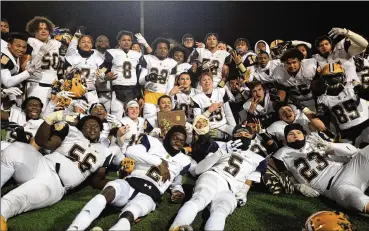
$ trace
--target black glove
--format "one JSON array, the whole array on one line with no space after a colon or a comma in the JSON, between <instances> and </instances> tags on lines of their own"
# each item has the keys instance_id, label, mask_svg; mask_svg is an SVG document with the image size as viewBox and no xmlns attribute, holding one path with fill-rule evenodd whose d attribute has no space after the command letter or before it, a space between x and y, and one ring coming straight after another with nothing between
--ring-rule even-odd
<instances>
[{"instance_id":1,"label":"black glove","mask_svg":"<svg viewBox=\"0 0 369 231\"><path fill-rule=\"evenodd\" d=\"M157 74L153 72L151 73L146 76L145 77L146 82L147 81L156 82L157 78L158 78L158 74Z\"/></svg>"}]
</instances>

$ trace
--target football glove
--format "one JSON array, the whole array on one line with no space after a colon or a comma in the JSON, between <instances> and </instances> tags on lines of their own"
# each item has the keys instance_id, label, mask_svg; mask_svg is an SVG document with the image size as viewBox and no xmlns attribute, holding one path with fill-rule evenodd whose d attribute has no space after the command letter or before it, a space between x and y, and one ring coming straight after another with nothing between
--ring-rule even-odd
<instances>
[{"instance_id":1,"label":"football glove","mask_svg":"<svg viewBox=\"0 0 369 231\"><path fill-rule=\"evenodd\" d=\"M153 72L151 73L146 76L145 77L146 82L147 81L156 82L157 78L158 78L158 74L157 74Z\"/></svg>"},{"instance_id":2,"label":"football glove","mask_svg":"<svg viewBox=\"0 0 369 231\"><path fill-rule=\"evenodd\" d=\"M343 29L341 28L332 28L328 33L330 37L333 37L331 38L336 39L339 35L346 36L347 36L348 32L348 30L344 28Z\"/></svg>"},{"instance_id":3,"label":"football glove","mask_svg":"<svg viewBox=\"0 0 369 231\"><path fill-rule=\"evenodd\" d=\"M1 98L3 98L10 95L18 96L23 94L23 93L19 88L15 87L9 87L11 88L3 89L2 88L1 94Z\"/></svg>"},{"instance_id":4,"label":"football glove","mask_svg":"<svg viewBox=\"0 0 369 231\"><path fill-rule=\"evenodd\" d=\"M305 184L295 184L295 189L296 189L300 192L305 196L308 197L317 197L321 194L320 193L316 191L316 190Z\"/></svg>"},{"instance_id":5,"label":"football glove","mask_svg":"<svg viewBox=\"0 0 369 231\"><path fill-rule=\"evenodd\" d=\"M120 127L122 126L121 122L117 119L115 115L109 114L108 113L105 119L110 123L113 124L113 127Z\"/></svg>"},{"instance_id":6,"label":"football glove","mask_svg":"<svg viewBox=\"0 0 369 231\"><path fill-rule=\"evenodd\" d=\"M178 204L182 203L183 199L184 199L185 195L183 192L179 191L176 191L172 192L170 199L171 202L174 203Z\"/></svg>"},{"instance_id":7,"label":"football glove","mask_svg":"<svg viewBox=\"0 0 369 231\"><path fill-rule=\"evenodd\" d=\"M250 188L250 186L246 184L244 184L238 192L237 192L235 196L236 198L238 207L241 207L245 205L247 201L247 194Z\"/></svg>"},{"instance_id":8,"label":"football glove","mask_svg":"<svg viewBox=\"0 0 369 231\"><path fill-rule=\"evenodd\" d=\"M41 61L38 60L34 62L28 62L26 67L24 68L26 69L28 73L32 74L38 70L40 70L42 62L41 64Z\"/></svg>"},{"instance_id":9,"label":"football glove","mask_svg":"<svg viewBox=\"0 0 369 231\"><path fill-rule=\"evenodd\" d=\"M237 148L241 146L242 144L242 143L241 139L238 139L234 141L229 141L220 148L228 153L237 152Z\"/></svg>"},{"instance_id":10,"label":"football glove","mask_svg":"<svg viewBox=\"0 0 369 231\"><path fill-rule=\"evenodd\" d=\"M138 43L142 44L142 46L143 44L145 48L148 47L149 47L149 45L145 39L141 34L142 33L137 33L136 35L135 33L135 37L137 38Z\"/></svg>"},{"instance_id":11,"label":"football glove","mask_svg":"<svg viewBox=\"0 0 369 231\"><path fill-rule=\"evenodd\" d=\"M50 125L52 125L58 122L66 121L71 123L75 122L76 119L79 114L77 113L71 113L67 111L62 110L60 111L52 112L43 118L46 123Z\"/></svg>"},{"instance_id":12,"label":"football glove","mask_svg":"<svg viewBox=\"0 0 369 231\"><path fill-rule=\"evenodd\" d=\"M63 91L59 92L55 95L59 98L63 98L61 97L67 98L71 98L75 97L75 94L73 92L67 91Z\"/></svg>"}]
</instances>

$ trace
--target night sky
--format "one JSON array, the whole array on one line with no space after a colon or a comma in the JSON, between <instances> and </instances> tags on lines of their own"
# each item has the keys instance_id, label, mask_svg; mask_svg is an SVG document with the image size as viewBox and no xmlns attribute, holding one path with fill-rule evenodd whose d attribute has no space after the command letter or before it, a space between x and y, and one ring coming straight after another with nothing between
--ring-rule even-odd
<instances>
[{"instance_id":1,"label":"night sky","mask_svg":"<svg viewBox=\"0 0 369 231\"><path fill-rule=\"evenodd\" d=\"M274 39L291 40L302 40L313 42L315 37L326 34L333 27L348 28L367 37L369 36L369 2L240 2L145 2L145 37L150 44L156 37L163 36L171 37L179 41L186 32L195 35L197 41L202 41L206 32L216 32L220 35L220 39L232 44L238 37L245 37L249 39L253 47L256 41L262 39L270 43ZM70 28L73 33L78 26L82 25L88 28L87 33L95 38L101 34L108 35L112 47L116 45L115 37L119 30L125 29L135 33L140 31L140 2L1 2L1 16L9 21L11 31L24 31L26 22L37 15L48 17L56 26Z\"/></svg>"}]
</instances>

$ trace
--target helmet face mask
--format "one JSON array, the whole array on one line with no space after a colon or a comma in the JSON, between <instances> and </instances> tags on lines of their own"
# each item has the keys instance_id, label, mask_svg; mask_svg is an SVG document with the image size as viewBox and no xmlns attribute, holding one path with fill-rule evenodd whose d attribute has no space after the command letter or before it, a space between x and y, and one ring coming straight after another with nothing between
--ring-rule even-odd
<instances>
[{"instance_id":1,"label":"helmet face mask","mask_svg":"<svg viewBox=\"0 0 369 231\"><path fill-rule=\"evenodd\" d=\"M287 43L286 43L282 40L276 40L271 43L270 48L271 55L273 59L280 59L283 54L288 48Z\"/></svg>"},{"instance_id":2,"label":"helmet face mask","mask_svg":"<svg viewBox=\"0 0 369 231\"><path fill-rule=\"evenodd\" d=\"M337 74L335 75L328 75L322 76L323 79L328 89L337 89L341 87L341 86L345 84L345 75L343 74Z\"/></svg>"},{"instance_id":3,"label":"helmet face mask","mask_svg":"<svg viewBox=\"0 0 369 231\"><path fill-rule=\"evenodd\" d=\"M345 71L341 65L340 63L329 63L323 67L320 73L322 79L327 87L327 90L330 90L334 92L339 92L343 89L346 82L346 78Z\"/></svg>"}]
</instances>

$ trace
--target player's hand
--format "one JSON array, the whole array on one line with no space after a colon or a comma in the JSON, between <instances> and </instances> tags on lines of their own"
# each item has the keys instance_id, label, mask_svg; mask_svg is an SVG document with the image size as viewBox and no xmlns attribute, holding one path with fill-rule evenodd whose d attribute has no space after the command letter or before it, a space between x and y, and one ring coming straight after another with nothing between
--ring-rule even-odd
<instances>
[{"instance_id":1,"label":"player's hand","mask_svg":"<svg viewBox=\"0 0 369 231\"><path fill-rule=\"evenodd\" d=\"M22 95L23 93L19 88L15 87L9 87L11 88L3 89L2 88L1 94L1 98L12 95L17 96Z\"/></svg>"},{"instance_id":2,"label":"player's hand","mask_svg":"<svg viewBox=\"0 0 369 231\"><path fill-rule=\"evenodd\" d=\"M334 39L335 39L340 35L347 36L348 32L349 32L348 30L344 28L343 29L341 28L337 28L335 27L333 28L328 32L329 36L333 38Z\"/></svg>"},{"instance_id":3,"label":"player's hand","mask_svg":"<svg viewBox=\"0 0 369 231\"><path fill-rule=\"evenodd\" d=\"M232 58L236 65L238 65L242 63L242 57L236 52L238 51L232 51Z\"/></svg>"},{"instance_id":4,"label":"player's hand","mask_svg":"<svg viewBox=\"0 0 369 231\"><path fill-rule=\"evenodd\" d=\"M142 33L136 33L135 36L137 39L138 43L139 43L145 46L146 47L148 47L149 46L146 40L141 34Z\"/></svg>"},{"instance_id":5,"label":"player's hand","mask_svg":"<svg viewBox=\"0 0 369 231\"><path fill-rule=\"evenodd\" d=\"M223 103L219 102L221 103L212 103L208 109L209 112L212 113L220 109L221 109L221 108L223 105Z\"/></svg>"},{"instance_id":6,"label":"player's hand","mask_svg":"<svg viewBox=\"0 0 369 231\"><path fill-rule=\"evenodd\" d=\"M202 66L202 68L205 72L205 70L210 70L213 66L212 62L208 61L209 62L205 62Z\"/></svg>"},{"instance_id":7,"label":"player's hand","mask_svg":"<svg viewBox=\"0 0 369 231\"><path fill-rule=\"evenodd\" d=\"M316 190L305 184L297 184L296 183L295 188L305 196L308 197L317 197L321 194L320 193L316 191Z\"/></svg>"},{"instance_id":8,"label":"player's hand","mask_svg":"<svg viewBox=\"0 0 369 231\"><path fill-rule=\"evenodd\" d=\"M197 47L198 48L205 48L205 44L201 42L195 42L195 44Z\"/></svg>"},{"instance_id":9,"label":"player's hand","mask_svg":"<svg viewBox=\"0 0 369 231\"><path fill-rule=\"evenodd\" d=\"M85 34L87 28L84 26L79 26L76 31L74 35L75 37L79 38L83 35Z\"/></svg>"},{"instance_id":10,"label":"player's hand","mask_svg":"<svg viewBox=\"0 0 369 231\"><path fill-rule=\"evenodd\" d=\"M169 96L171 96L175 95L185 89L184 88L183 86L174 86L169 93Z\"/></svg>"},{"instance_id":11,"label":"player's hand","mask_svg":"<svg viewBox=\"0 0 369 231\"><path fill-rule=\"evenodd\" d=\"M163 159L161 163L158 167L160 173L162 177L162 182L164 183L168 180L170 180L170 173L168 167L168 163L164 160Z\"/></svg>"},{"instance_id":12,"label":"player's hand","mask_svg":"<svg viewBox=\"0 0 369 231\"><path fill-rule=\"evenodd\" d=\"M250 113L254 113L254 110L255 112L257 106L261 100L260 98L256 98L252 97L251 99L251 103L250 107L248 111Z\"/></svg>"},{"instance_id":13,"label":"player's hand","mask_svg":"<svg viewBox=\"0 0 369 231\"><path fill-rule=\"evenodd\" d=\"M243 144L242 143L241 139L239 139L232 141L234 140L229 141L221 147L221 149L226 151L228 153L232 153L237 151L238 147L239 147Z\"/></svg>"},{"instance_id":14,"label":"player's hand","mask_svg":"<svg viewBox=\"0 0 369 231\"><path fill-rule=\"evenodd\" d=\"M108 115L104 118L110 123L113 124L113 127L120 127L122 126L121 122L117 119L115 115L110 114L106 114Z\"/></svg>"},{"instance_id":15,"label":"player's hand","mask_svg":"<svg viewBox=\"0 0 369 231\"><path fill-rule=\"evenodd\" d=\"M170 200L173 203L178 203L178 204L182 202L185 196L185 194L183 192L179 191L175 191L173 192L172 192Z\"/></svg>"},{"instance_id":16,"label":"player's hand","mask_svg":"<svg viewBox=\"0 0 369 231\"><path fill-rule=\"evenodd\" d=\"M237 192L235 196L236 198L238 207L241 207L245 205L247 201L247 194L250 188L250 186L245 184L244 184L241 189Z\"/></svg>"},{"instance_id":17,"label":"player's hand","mask_svg":"<svg viewBox=\"0 0 369 231\"><path fill-rule=\"evenodd\" d=\"M158 74L157 74L154 72L151 73L146 76L145 75L145 79L148 83L148 81L155 82L156 82L157 78L158 78Z\"/></svg>"},{"instance_id":18,"label":"player's hand","mask_svg":"<svg viewBox=\"0 0 369 231\"><path fill-rule=\"evenodd\" d=\"M64 121L68 122L73 123L77 122L77 115L78 117L79 113L68 112L67 110L61 110L59 111L53 112L49 114L43 118L46 123L50 125L52 125L56 123Z\"/></svg>"},{"instance_id":19,"label":"player's hand","mask_svg":"<svg viewBox=\"0 0 369 231\"><path fill-rule=\"evenodd\" d=\"M111 81L117 79L118 75L116 73L110 72L106 74L104 78L104 80L109 81Z\"/></svg>"},{"instance_id":20,"label":"player's hand","mask_svg":"<svg viewBox=\"0 0 369 231\"><path fill-rule=\"evenodd\" d=\"M66 91L63 91L59 92L55 95L59 98L63 98L61 97L67 98L71 98L75 97L75 93L74 92Z\"/></svg>"},{"instance_id":21,"label":"player's hand","mask_svg":"<svg viewBox=\"0 0 369 231\"><path fill-rule=\"evenodd\" d=\"M230 53L233 52L234 49L229 45L225 46L227 47L227 51Z\"/></svg>"},{"instance_id":22,"label":"player's hand","mask_svg":"<svg viewBox=\"0 0 369 231\"><path fill-rule=\"evenodd\" d=\"M332 150L332 146L330 142L328 142L323 139L318 135L311 135L307 137L307 142L309 143L313 150L317 151L321 151L328 152Z\"/></svg>"},{"instance_id":23,"label":"player's hand","mask_svg":"<svg viewBox=\"0 0 369 231\"><path fill-rule=\"evenodd\" d=\"M253 118L253 123L254 121L255 127L254 128L256 133L259 133L262 129L261 123L259 119L255 118Z\"/></svg>"},{"instance_id":24,"label":"player's hand","mask_svg":"<svg viewBox=\"0 0 369 231\"><path fill-rule=\"evenodd\" d=\"M88 103L83 100L74 100L72 99L69 105L67 110L71 113L75 112L80 113L85 113L89 107Z\"/></svg>"},{"instance_id":25,"label":"player's hand","mask_svg":"<svg viewBox=\"0 0 369 231\"><path fill-rule=\"evenodd\" d=\"M30 73L28 74L32 74L38 70L42 69L41 68L41 64L42 65L41 61L37 60L33 62L28 62L26 67L24 68Z\"/></svg>"}]
</instances>

